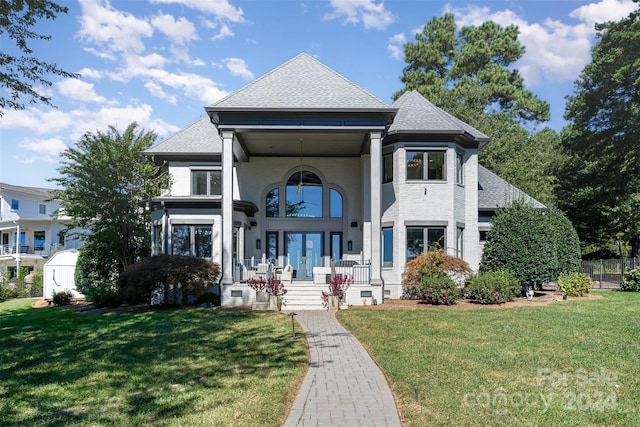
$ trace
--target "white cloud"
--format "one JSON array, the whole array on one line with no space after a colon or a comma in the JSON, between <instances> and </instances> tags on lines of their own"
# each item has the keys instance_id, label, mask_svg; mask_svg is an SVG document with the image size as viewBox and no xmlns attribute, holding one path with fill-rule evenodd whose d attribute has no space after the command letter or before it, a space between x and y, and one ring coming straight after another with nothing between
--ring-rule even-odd
<instances>
[{"instance_id":1,"label":"white cloud","mask_svg":"<svg viewBox=\"0 0 640 427\"><path fill-rule=\"evenodd\" d=\"M151 81L145 82L145 87L152 95L156 97L164 100L172 105L177 105L177 98L164 92L163 87Z\"/></svg>"},{"instance_id":2,"label":"white cloud","mask_svg":"<svg viewBox=\"0 0 640 427\"><path fill-rule=\"evenodd\" d=\"M64 79L57 82L58 92L62 95L73 100L85 102L98 103L102 103L106 102L106 98L103 97L96 94L93 84L76 79Z\"/></svg>"},{"instance_id":3,"label":"white cloud","mask_svg":"<svg viewBox=\"0 0 640 427\"><path fill-rule=\"evenodd\" d=\"M373 29L384 30L397 19L389 10L385 9L384 2L375 3L375 0L330 0L331 6L333 8L332 12L325 15L325 19L331 20L344 17L345 23L357 24L362 22L367 29Z\"/></svg>"},{"instance_id":4,"label":"white cloud","mask_svg":"<svg viewBox=\"0 0 640 427\"><path fill-rule=\"evenodd\" d=\"M19 147L24 150L36 153L39 157L53 157L59 155L69 147L60 139L53 137L55 138L41 139L37 139L25 138L23 142L19 143Z\"/></svg>"},{"instance_id":5,"label":"white cloud","mask_svg":"<svg viewBox=\"0 0 640 427\"><path fill-rule=\"evenodd\" d=\"M239 58L228 58L224 60L224 61L228 70L234 75L239 76L246 80L254 80L254 75L248 68L244 60Z\"/></svg>"},{"instance_id":6,"label":"white cloud","mask_svg":"<svg viewBox=\"0 0 640 427\"><path fill-rule=\"evenodd\" d=\"M205 13L214 15L217 19L224 20L236 23L244 23L244 14L241 8L232 6L228 0L151 0L151 3L162 4L179 4Z\"/></svg>"},{"instance_id":7,"label":"white cloud","mask_svg":"<svg viewBox=\"0 0 640 427\"><path fill-rule=\"evenodd\" d=\"M236 36L235 34L229 26L225 24L220 24L210 21L203 21L203 25L208 28L217 29L217 34L209 38L212 40L220 40Z\"/></svg>"},{"instance_id":8,"label":"white cloud","mask_svg":"<svg viewBox=\"0 0 640 427\"><path fill-rule=\"evenodd\" d=\"M493 12L488 7L468 6L464 8L448 10L456 16L458 26L478 26L485 22L490 20L502 26L515 25L519 28L519 40L525 46L526 51L522 58L514 66L519 69L528 86L535 86L545 80L564 82L575 80L584 66L590 59L590 31L585 24L570 25L559 21L548 19L541 23L529 23L509 9Z\"/></svg>"},{"instance_id":9,"label":"white cloud","mask_svg":"<svg viewBox=\"0 0 640 427\"><path fill-rule=\"evenodd\" d=\"M601 0L600 2L587 4L578 8L571 12L569 16L578 19L582 21L591 28L594 28L595 23L601 23L609 21L617 21L627 16L636 9L637 5L631 0Z\"/></svg>"},{"instance_id":10,"label":"white cloud","mask_svg":"<svg viewBox=\"0 0 640 427\"><path fill-rule=\"evenodd\" d=\"M82 10L82 14L80 19L81 27L79 34L83 42L97 45L101 51L131 52L140 53L145 49L142 38L153 36L153 29L147 20L137 18L129 13L116 10L112 8L107 0L79 0Z\"/></svg>"},{"instance_id":11,"label":"white cloud","mask_svg":"<svg viewBox=\"0 0 640 427\"><path fill-rule=\"evenodd\" d=\"M24 129L38 135L63 134L68 136L70 145L80 139L86 132L105 131L112 125L119 129L123 129L135 120L142 128L156 132L160 137L168 136L180 129L176 126L172 125L161 120L152 118L154 109L149 105L132 103L124 107L106 106L93 111L85 108L65 111L51 109L31 108L19 111L13 110L7 111L0 122L0 128L15 129ZM50 146L55 147L52 142Z\"/></svg>"},{"instance_id":12,"label":"white cloud","mask_svg":"<svg viewBox=\"0 0 640 427\"><path fill-rule=\"evenodd\" d=\"M103 77L101 71L94 69L85 67L79 71L81 78L85 78L100 79Z\"/></svg>"},{"instance_id":13,"label":"white cloud","mask_svg":"<svg viewBox=\"0 0 640 427\"><path fill-rule=\"evenodd\" d=\"M406 44L406 37L401 33L396 34L389 38L389 43L387 47L391 54L394 59L400 59L400 60L404 59L404 44Z\"/></svg>"},{"instance_id":14,"label":"white cloud","mask_svg":"<svg viewBox=\"0 0 640 427\"><path fill-rule=\"evenodd\" d=\"M214 81L208 78L192 73L171 73L164 70L156 69L151 69L146 71L145 76L153 81L183 92L185 96L198 99L206 104L212 103L226 96L227 92L219 89Z\"/></svg>"},{"instance_id":15,"label":"white cloud","mask_svg":"<svg viewBox=\"0 0 640 427\"><path fill-rule=\"evenodd\" d=\"M167 14L159 14L152 18L151 22L158 31L164 34L170 39L172 43L179 45L186 45L189 41L198 39L197 33L194 25L184 17L182 17L177 20L171 15Z\"/></svg>"},{"instance_id":16,"label":"white cloud","mask_svg":"<svg viewBox=\"0 0 640 427\"><path fill-rule=\"evenodd\" d=\"M628 15L636 7L632 0L600 0L602 1L582 6L571 12L569 16L583 22L571 24L549 18L539 23L530 23L509 9L493 12L488 7L470 6L454 9L445 6L445 11L454 13L459 26L471 25L478 26L486 21L491 20L503 26L514 25L518 26L520 32L519 39L526 49L526 53L515 65L524 77L527 85L532 86L540 84L544 81L568 82L576 79L584 67L591 59L591 49L595 35L594 23L620 19Z\"/></svg>"}]
</instances>

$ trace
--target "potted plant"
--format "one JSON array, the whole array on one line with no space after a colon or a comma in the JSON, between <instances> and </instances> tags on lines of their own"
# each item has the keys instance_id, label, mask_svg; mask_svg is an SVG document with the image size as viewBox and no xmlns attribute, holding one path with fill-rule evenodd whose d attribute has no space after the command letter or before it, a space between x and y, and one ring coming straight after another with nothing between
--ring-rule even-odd
<instances>
[{"instance_id":1,"label":"potted plant","mask_svg":"<svg viewBox=\"0 0 640 427\"><path fill-rule=\"evenodd\" d=\"M282 307L283 301L282 297L287 293L287 290L279 279L269 278L270 279L260 278L257 279L251 279L249 282L249 286L256 291L256 301L263 302L269 302L271 310L272 309L280 311Z\"/></svg>"},{"instance_id":2,"label":"potted plant","mask_svg":"<svg viewBox=\"0 0 640 427\"><path fill-rule=\"evenodd\" d=\"M340 304L343 300L347 290L351 284L351 280L348 275L335 275L330 280L328 286L328 292L322 291L321 293L321 297L323 301L323 306L330 310L340 310Z\"/></svg>"}]
</instances>

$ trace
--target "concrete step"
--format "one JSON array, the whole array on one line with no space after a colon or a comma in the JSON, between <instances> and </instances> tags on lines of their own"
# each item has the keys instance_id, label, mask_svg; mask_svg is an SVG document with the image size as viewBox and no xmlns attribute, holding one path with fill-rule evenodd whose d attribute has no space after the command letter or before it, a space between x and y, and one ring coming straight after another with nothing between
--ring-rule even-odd
<instances>
[{"instance_id":1,"label":"concrete step","mask_svg":"<svg viewBox=\"0 0 640 427\"><path fill-rule=\"evenodd\" d=\"M312 282L295 282L292 284L285 283L285 288L287 289L287 293L284 297L285 303L287 305L283 305L283 311L310 310L321 310L325 308L322 306L321 291L327 291L327 284L315 284Z\"/></svg>"}]
</instances>

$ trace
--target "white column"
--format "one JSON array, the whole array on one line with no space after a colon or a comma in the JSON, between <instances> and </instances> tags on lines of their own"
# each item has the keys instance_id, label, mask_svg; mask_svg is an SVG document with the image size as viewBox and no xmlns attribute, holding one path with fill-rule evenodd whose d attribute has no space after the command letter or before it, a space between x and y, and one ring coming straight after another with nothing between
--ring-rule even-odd
<instances>
[{"instance_id":1,"label":"white column","mask_svg":"<svg viewBox=\"0 0 640 427\"><path fill-rule=\"evenodd\" d=\"M233 284L233 184L233 147L234 131L224 131L221 133L222 139L222 263L221 267L222 271L221 285L229 285Z\"/></svg>"},{"instance_id":2,"label":"white column","mask_svg":"<svg viewBox=\"0 0 640 427\"><path fill-rule=\"evenodd\" d=\"M382 165L381 132L370 132L370 164L371 174L370 173L371 208L371 285L382 285L383 283L381 276L381 217L382 179L381 175Z\"/></svg>"}]
</instances>

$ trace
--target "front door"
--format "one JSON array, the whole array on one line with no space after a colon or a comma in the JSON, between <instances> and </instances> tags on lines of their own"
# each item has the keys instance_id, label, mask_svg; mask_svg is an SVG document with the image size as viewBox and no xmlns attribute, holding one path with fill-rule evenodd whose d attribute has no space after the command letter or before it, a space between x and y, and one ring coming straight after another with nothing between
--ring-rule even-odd
<instances>
[{"instance_id":1,"label":"front door","mask_svg":"<svg viewBox=\"0 0 640 427\"><path fill-rule=\"evenodd\" d=\"M323 232L286 232L284 237L286 246L285 253L288 257L289 262L296 271L296 280L313 280L313 267L322 265L323 243Z\"/></svg>"}]
</instances>

